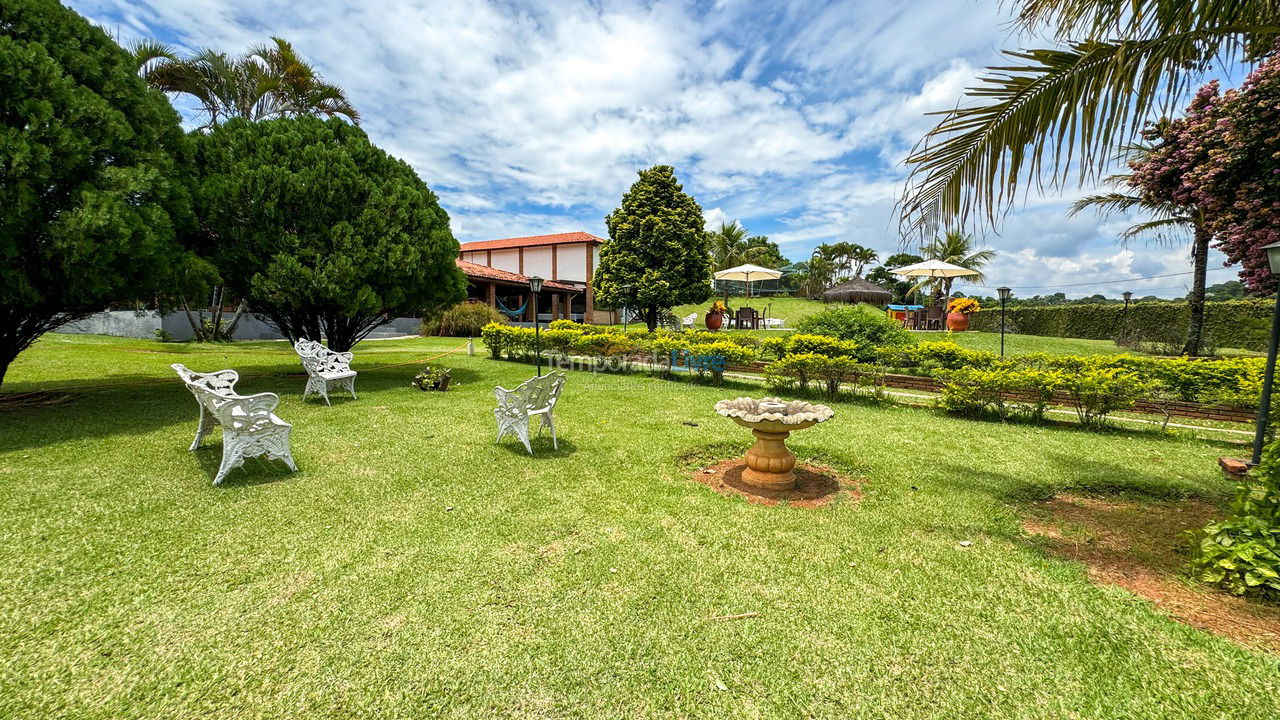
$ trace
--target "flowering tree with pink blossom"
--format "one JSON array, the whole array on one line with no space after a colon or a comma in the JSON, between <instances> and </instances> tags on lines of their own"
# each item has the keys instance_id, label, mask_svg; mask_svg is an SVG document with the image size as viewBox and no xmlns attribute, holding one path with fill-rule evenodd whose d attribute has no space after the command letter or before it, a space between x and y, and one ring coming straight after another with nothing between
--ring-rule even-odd
<instances>
[{"instance_id":1,"label":"flowering tree with pink blossom","mask_svg":"<svg viewBox=\"0 0 1280 720\"><path fill-rule=\"evenodd\" d=\"M1280 240L1280 229L1275 225L1280 217L1280 55L1272 55L1252 73L1238 90L1220 91L1216 80L1200 88L1184 117L1149 129L1148 139L1159 141L1155 149L1133 167L1133 184L1148 194L1199 209L1216 246L1227 256L1228 263L1241 265L1240 278L1254 294L1275 293L1278 281L1270 274L1263 246Z\"/></svg>"}]
</instances>

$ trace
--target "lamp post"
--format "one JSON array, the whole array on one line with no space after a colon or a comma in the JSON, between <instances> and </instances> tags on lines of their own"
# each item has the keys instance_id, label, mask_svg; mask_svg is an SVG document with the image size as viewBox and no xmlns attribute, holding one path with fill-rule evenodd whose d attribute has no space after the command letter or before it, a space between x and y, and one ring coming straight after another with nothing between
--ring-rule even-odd
<instances>
[{"instance_id":1,"label":"lamp post","mask_svg":"<svg viewBox=\"0 0 1280 720\"><path fill-rule=\"evenodd\" d=\"M1005 286L997 288L1001 305L1000 355L1004 358L1005 352L1005 347L1006 305L1011 293L1011 288Z\"/></svg>"},{"instance_id":2,"label":"lamp post","mask_svg":"<svg viewBox=\"0 0 1280 720\"><path fill-rule=\"evenodd\" d=\"M538 276L529 276L529 286L532 295L534 324L535 328L535 343L536 375L541 377L541 365L540 342L538 311L538 295L541 291L543 284L543 279Z\"/></svg>"},{"instance_id":3,"label":"lamp post","mask_svg":"<svg viewBox=\"0 0 1280 720\"><path fill-rule=\"evenodd\" d=\"M1278 291L1271 329L1269 347L1258 412L1251 463L1255 466L1260 462L1270 409L1271 397L1278 345L1280 341L1280 291ZM1280 241L1262 247L1266 252L1270 270L1273 275L1280 275Z\"/></svg>"},{"instance_id":4,"label":"lamp post","mask_svg":"<svg viewBox=\"0 0 1280 720\"><path fill-rule=\"evenodd\" d=\"M622 316L624 327L624 334L627 330L630 293L633 286L629 284L620 286L624 293L624 302L622 312Z\"/></svg>"}]
</instances>

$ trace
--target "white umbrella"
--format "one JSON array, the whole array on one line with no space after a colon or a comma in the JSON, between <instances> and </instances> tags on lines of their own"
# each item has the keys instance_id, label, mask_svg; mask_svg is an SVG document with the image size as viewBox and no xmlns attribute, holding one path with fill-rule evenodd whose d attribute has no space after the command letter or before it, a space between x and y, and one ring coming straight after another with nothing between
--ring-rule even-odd
<instances>
[{"instance_id":1,"label":"white umbrella","mask_svg":"<svg viewBox=\"0 0 1280 720\"><path fill-rule=\"evenodd\" d=\"M979 271L974 270L935 259L932 259L902 267L891 271L895 274L906 277L941 278L970 277L980 275ZM912 290L913 294L920 286L919 285Z\"/></svg>"},{"instance_id":2,"label":"white umbrella","mask_svg":"<svg viewBox=\"0 0 1280 720\"><path fill-rule=\"evenodd\" d=\"M978 271L952 264L940 260L932 259L895 269L892 273L907 277L921 277L940 278L973 276L982 274Z\"/></svg>"},{"instance_id":3,"label":"white umbrella","mask_svg":"<svg viewBox=\"0 0 1280 720\"><path fill-rule=\"evenodd\" d=\"M746 264L715 272L713 278L720 280L741 281L747 283L747 297L750 298L750 283L754 280L779 279L782 275L782 271L751 264Z\"/></svg>"}]
</instances>

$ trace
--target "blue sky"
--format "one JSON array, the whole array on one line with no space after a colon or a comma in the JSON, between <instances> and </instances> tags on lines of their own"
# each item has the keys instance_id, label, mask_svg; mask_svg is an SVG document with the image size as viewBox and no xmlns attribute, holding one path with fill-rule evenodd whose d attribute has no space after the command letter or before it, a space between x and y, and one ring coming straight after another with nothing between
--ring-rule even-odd
<instances>
[{"instance_id":1,"label":"blue sky","mask_svg":"<svg viewBox=\"0 0 1280 720\"><path fill-rule=\"evenodd\" d=\"M902 188L906 150L933 124L923 113L951 108L982 67L998 60L998 49L1016 45L997 0L917 0L913 2L783 2L726 0L690 3L399 0L282 2L278 0L71 0L71 6L125 41L149 36L189 49L208 47L237 53L276 34L289 40L331 80L346 88L374 142L410 163L439 195L460 241L574 230L606 235L603 219L634 179L636 170L658 163L674 165L685 187L702 205L709 224L737 218L753 233L768 234L792 259L804 259L817 243L841 240L864 244L886 256L900 249L893 206ZM1186 248L1116 244L1125 219L1067 218L1064 210L1081 191L1074 188L1058 197L1027 196L996 233L981 239L1000 254L988 271L988 285L1010 284L1018 295L1055 292L1041 286L1089 283L1187 271ZM1189 279L1178 277L1060 288L1071 295L1183 294ZM1213 270L1209 283L1235 278L1231 270Z\"/></svg>"}]
</instances>

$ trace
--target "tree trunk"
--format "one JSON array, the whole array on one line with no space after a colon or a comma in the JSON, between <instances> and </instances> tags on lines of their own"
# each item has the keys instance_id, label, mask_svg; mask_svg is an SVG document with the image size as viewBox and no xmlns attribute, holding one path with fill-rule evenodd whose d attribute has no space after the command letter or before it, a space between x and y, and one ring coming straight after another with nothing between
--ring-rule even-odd
<instances>
[{"instance_id":1,"label":"tree trunk","mask_svg":"<svg viewBox=\"0 0 1280 720\"><path fill-rule=\"evenodd\" d=\"M655 331L657 324L658 307L654 306L648 306L645 311L645 321L648 331L651 333Z\"/></svg>"},{"instance_id":2,"label":"tree trunk","mask_svg":"<svg viewBox=\"0 0 1280 720\"><path fill-rule=\"evenodd\" d=\"M247 302L242 299L227 326L225 334L227 340L231 340L238 325L243 315L247 309Z\"/></svg>"},{"instance_id":3,"label":"tree trunk","mask_svg":"<svg viewBox=\"0 0 1280 720\"><path fill-rule=\"evenodd\" d=\"M203 342L205 338L203 336L203 323L198 323L192 315L184 295L179 295L179 299L185 314L193 331L193 340L197 342Z\"/></svg>"},{"instance_id":4,"label":"tree trunk","mask_svg":"<svg viewBox=\"0 0 1280 720\"><path fill-rule=\"evenodd\" d=\"M1182 355L1197 356L1201 354L1203 341L1205 306L1207 256L1209 247L1210 235L1201 222L1197 222L1194 230L1193 253L1193 287L1188 300L1189 312L1189 323L1186 340L1182 351Z\"/></svg>"}]
</instances>

